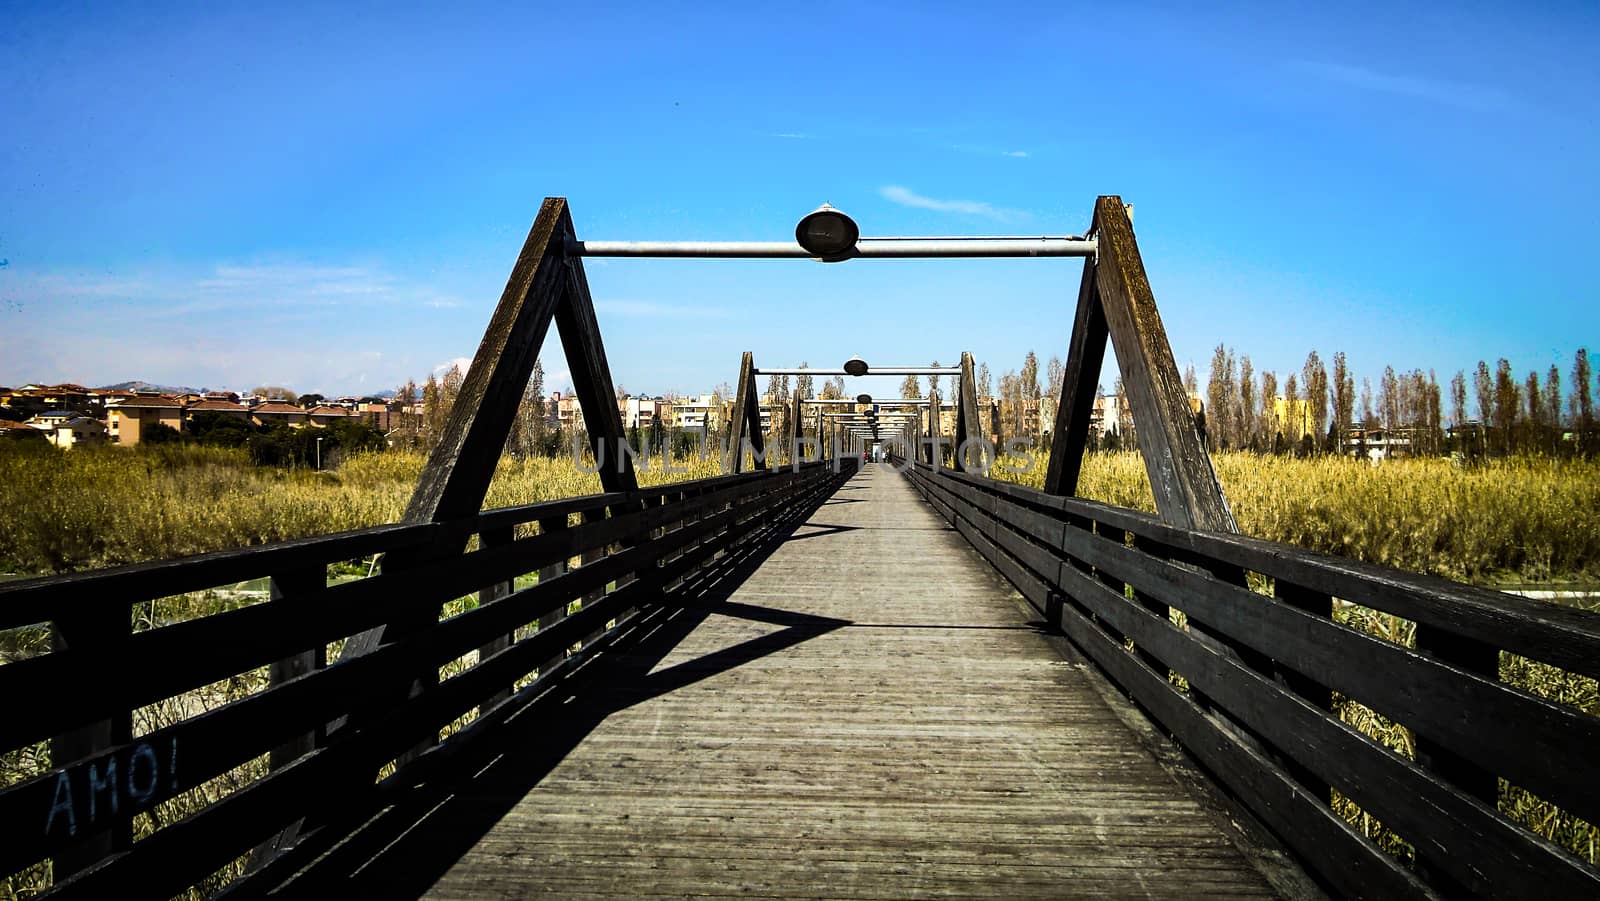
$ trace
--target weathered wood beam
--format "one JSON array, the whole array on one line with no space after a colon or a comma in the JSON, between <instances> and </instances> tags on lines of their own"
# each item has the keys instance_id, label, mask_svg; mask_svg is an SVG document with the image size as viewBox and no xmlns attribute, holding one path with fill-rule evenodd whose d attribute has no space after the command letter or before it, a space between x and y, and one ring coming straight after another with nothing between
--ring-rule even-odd
<instances>
[{"instance_id":1,"label":"weathered wood beam","mask_svg":"<svg viewBox=\"0 0 1600 901\"><path fill-rule=\"evenodd\" d=\"M562 253L565 237L573 232L564 198L546 198L530 231L456 399L438 444L432 451L403 517L404 522L437 522L474 515L480 509L537 356L557 307L568 292L571 277Z\"/></svg>"},{"instance_id":2,"label":"weathered wood beam","mask_svg":"<svg viewBox=\"0 0 1600 901\"><path fill-rule=\"evenodd\" d=\"M586 277L579 258L568 259L568 289L565 302L556 306L555 319L573 382L574 392L579 400L591 449L598 464L603 460L599 474L605 492L631 491L638 487L631 457L621 452L625 436L612 379ZM570 234L571 221L564 218L564 222Z\"/></svg>"},{"instance_id":3,"label":"weathered wood beam","mask_svg":"<svg viewBox=\"0 0 1600 901\"><path fill-rule=\"evenodd\" d=\"M978 400L975 386L974 361L971 352L962 352L961 359L960 385L958 391L958 408L955 440L954 468L960 472L968 471L963 449L981 454L984 440L978 410Z\"/></svg>"},{"instance_id":4,"label":"weathered wood beam","mask_svg":"<svg viewBox=\"0 0 1600 901\"><path fill-rule=\"evenodd\" d=\"M1237 533L1238 529L1201 439L1162 324L1126 210L1119 196L1098 197L1093 226L1099 237L1099 259L1096 268L1096 285L1136 425L1138 440L1161 518L1180 527Z\"/></svg>"},{"instance_id":5,"label":"weathered wood beam","mask_svg":"<svg viewBox=\"0 0 1600 901\"><path fill-rule=\"evenodd\" d=\"M1096 286L1096 262L1087 258L1084 266L1052 437L1048 467L1043 489L1047 494L1068 496L1075 495L1087 441L1090 420L1098 391L1098 380L1109 335L1105 316Z\"/></svg>"},{"instance_id":6,"label":"weathered wood beam","mask_svg":"<svg viewBox=\"0 0 1600 901\"><path fill-rule=\"evenodd\" d=\"M736 474L742 471L744 458L743 447L749 436L747 432L748 422L747 410L752 400L750 396L754 389L753 353L743 352L740 373L738 379L733 414L730 419L726 446L723 462L724 474ZM759 436L759 411L753 431Z\"/></svg>"}]
</instances>

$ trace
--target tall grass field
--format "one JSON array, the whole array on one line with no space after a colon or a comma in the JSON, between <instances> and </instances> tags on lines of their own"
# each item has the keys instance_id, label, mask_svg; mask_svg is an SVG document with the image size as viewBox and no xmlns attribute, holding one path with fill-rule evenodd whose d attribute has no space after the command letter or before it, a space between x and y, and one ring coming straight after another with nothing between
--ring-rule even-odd
<instances>
[{"instance_id":1,"label":"tall grass field","mask_svg":"<svg viewBox=\"0 0 1600 901\"><path fill-rule=\"evenodd\" d=\"M21 576L68 572L246 546L398 521L426 460L421 453L388 452L350 455L329 471L253 466L242 451L194 446L76 449L0 445L0 575ZM1461 467L1440 459L1394 460L1375 466L1339 458L1301 459L1223 452L1212 457L1229 502L1244 533L1351 558L1481 584L1594 585L1600 577L1600 462L1514 458ZM502 507L600 492L599 475L580 471L570 458L507 458L497 468L484 506ZM1078 494L1112 504L1153 512L1155 503L1138 453L1089 454L1083 467ZM1600 831L1513 786L1502 784L1501 810L1594 863ZM1600 716L1600 688L1590 679L1502 654L1501 680ZM145 835L261 776L265 761L258 761L141 817L135 831ZM227 592L206 592L142 605L134 613L136 630L241 602ZM1338 702L1343 719L1405 757L1415 755L1411 732L1355 702ZM1336 620L1397 644L1414 645L1414 624L1360 606L1339 604ZM265 670L240 675L175 704L210 708L264 689ZM0 788L28 778L50 766L47 743L0 756ZM719 475L718 458L695 456L640 472L646 485ZM1334 799L1342 814L1394 854L1409 858L1410 847L1348 800ZM1002 456L991 476L1039 488L1048 461ZM27 895L50 883L48 863L0 881L0 899ZM44 630L0 635L0 659L43 651ZM195 712L154 706L135 712L135 731L147 731ZM200 889L216 889L238 874L224 871Z\"/></svg>"},{"instance_id":2,"label":"tall grass field","mask_svg":"<svg viewBox=\"0 0 1600 901\"><path fill-rule=\"evenodd\" d=\"M1600 575L1600 462L1567 459L1509 458L1462 466L1437 458L1385 460L1377 465L1336 457L1300 459L1239 452L1213 454L1213 464L1242 533L1374 563L1466 581L1493 584L1595 584ZM1600 829L1501 779L1500 811L1592 863L1600 863ZM1156 512L1142 457L1136 453L1088 454L1081 471L1078 495L1110 504ZM1508 653L1501 653L1500 681L1594 715L1600 715L1600 682ZM1402 756L1415 758L1415 738L1409 729L1354 701L1337 697L1335 706L1343 720ZM1336 601L1334 620L1392 643L1415 648L1415 623L1362 606ZM1348 799L1337 797L1333 803L1346 818L1396 857L1413 860L1413 848ZM989 474L996 479L1042 488L1048 458L1003 455ZM1574 604L1600 610L1596 600L1573 600Z\"/></svg>"}]
</instances>

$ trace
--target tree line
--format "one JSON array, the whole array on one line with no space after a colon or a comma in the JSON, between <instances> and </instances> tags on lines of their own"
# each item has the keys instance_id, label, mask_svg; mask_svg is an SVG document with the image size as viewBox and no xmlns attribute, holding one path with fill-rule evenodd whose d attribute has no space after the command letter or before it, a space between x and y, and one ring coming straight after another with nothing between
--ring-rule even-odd
<instances>
[{"instance_id":1,"label":"tree line","mask_svg":"<svg viewBox=\"0 0 1600 901\"><path fill-rule=\"evenodd\" d=\"M1366 442L1379 430L1408 441L1412 453L1426 456L1454 452L1472 455L1546 454L1592 454L1600 450L1593 408L1595 377L1585 348L1575 351L1565 398L1561 366L1552 365L1542 374L1535 370L1518 379L1509 360L1500 357L1492 370L1487 361L1479 361L1471 373L1460 369L1442 386L1433 370L1404 372L1387 365L1376 385L1363 376L1358 389L1343 352L1333 354L1331 373L1316 350L1310 352L1300 370L1279 375L1269 370L1255 373L1248 355L1236 356L1233 349L1219 344L1213 353L1205 396L1204 426L1212 448L1305 453L1337 452ZM1196 390L1192 366L1185 374L1186 388Z\"/></svg>"},{"instance_id":2,"label":"tree line","mask_svg":"<svg viewBox=\"0 0 1600 901\"><path fill-rule=\"evenodd\" d=\"M1183 373L1184 387L1200 403L1197 419L1210 448L1296 454L1358 452L1368 443L1399 441L1417 455L1597 454L1600 446L1593 399L1599 386L1586 349L1576 350L1569 370L1556 365L1518 377L1509 360L1479 361L1474 369L1457 371L1443 386L1434 371L1385 369L1376 381L1353 374L1343 352L1336 352L1329 363L1314 348L1296 371L1256 370L1250 357L1220 343L1214 350L1203 394L1192 364ZM992 431L1001 441L1018 438L1045 442L1061 390L1064 368L1058 356L1048 359L1041 382L1038 356L1030 349L1018 369L1003 372L995 385L988 362L979 363L976 372L977 395L991 400ZM1120 377L1110 392L1099 386L1099 393L1114 399L1115 421L1104 423L1100 435L1091 435L1092 449L1133 446L1136 430Z\"/></svg>"},{"instance_id":3,"label":"tree line","mask_svg":"<svg viewBox=\"0 0 1600 901\"><path fill-rule=\"evenodd\" d=\"M1256 370L1250 357L1220 343L1214 350L1203 394L1193 365L1183 371L1185 389L1202 403L1197 419L1210 448L1307 455L1359 451L1363 444L1399 439L1418 455L1596 454L1600 449L1594 406L1596 379L1586 348L1577 350L1567 371L1556 365L1518 377L1507 358L1457 372L1443 385L1433 370L1385 368L1376 381L1353 374L1342 351L1326 362L1314 348L1297 371ZM996 381L987 362L979 362L975 374L977 395L990 401L990 431L1002 441L1017 438L1047 441L1065 370L1059 357L1051 356L1042 370L1037 355L1030 349L1018 369L1004 371ZM419 387L410 381L395 394L400 409L395 444L430 451L440 438L464 378L458 366ZM543 366L537 360L506 443L507 454L551 456L568 453L575 436L564 433L545 396ZM735 394L726 383L716 387L704 426L693 430L672 429L658 419L629 429L632 446L683 455L724 439L728 428L722 408ZM786 435L794 397L846 398L845 380L836 376L822 381L804 375L769 375L764 398L772 404L767 436L771 444ZM1116 422L1105 423L1093 446L1109 450L1135 444L1134 427L1120 378L1109 393L1099 385L1099 393L1115 399ZM937 390L946 401L954 394L954 376L945 387L938 376L906 376L898 391L902 397L929 397ZM800 423L804 435L816 431L814 421Z\"/></svg>"}]
</instances>

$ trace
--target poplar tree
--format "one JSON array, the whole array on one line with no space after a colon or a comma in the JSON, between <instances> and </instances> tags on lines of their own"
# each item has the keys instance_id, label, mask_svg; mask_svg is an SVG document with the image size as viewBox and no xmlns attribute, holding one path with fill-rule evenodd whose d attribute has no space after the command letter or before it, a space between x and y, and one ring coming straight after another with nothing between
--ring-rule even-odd
<instances>
[{"instance_id":1,"label":"poplar tree","mask_svg":"<svg viewBox=\"0 0 1600 901\"><path fill-rule=\"evenodd\" d=\"M796 377L795 390L799 397L806 400L814 399L815 395L813 376L806 374L801 374ZM802 361L798 368L804 369L808 368L808 362Z\"/></svg>"},{"instance_id":2,"label":"poplar tree","mask_svg":"<svg viewBox=\"0 0 1600 901\"><path fill-rule=\"evenodd\" d=\"M1206 423L1208 438L1213 449L1223 449L1232 446L1233 431L1230 419L1230 393L1227 388L1231 377L1227 371L1229 363L1227 350L1224 345L1219 343L1214 350L1209 372L1206 396Z\"/></svg>"},{"instance_id":3,"label":"poplar tree","mask_svg":"<svg viewBox=\"0 0 1600 901\"><path fill-rule=\"evenodd\" d=\"M1402 427L1401 415L1402 411L1399 382L1398 378L1392 366L1386 366L1380 382L1378 401L1380 415L1384 428L1391 430Z\"/></svg>"},{"instance_id":4,"label":"poplar tree","mask_svg":"<svg viewBox=\"0 0 1600 901\"><path fill-rule=\"evenodd\" d=\"M1586 348L1580 348L1575 352L1570 400L1571 420L1579 452L1586 455L1591 451L1592 433L1594 428L1591 383L1592 374Z\"/></svg>"},{"instance_id":5,"label":"poplar tree","mask_svg":"<svg viewBox=\"0 0 1600 901\"><path fill-rule=\"evenodd\" d=\"M1497 363L1494 381L1493 410L1496 427L1500 432L1503 452L1509 454L1512 449L1513 431L1516 425L1520 403L1519 392L1508 360L1501 358Z\"/></svg>"},{"instance_id":6,"label":"poplar tree","mask_svg":"<svg viewBox=\"0 0 1600 901\"><path fill-rule=\"evenodd\" d=\"M1487 430L1493 421L1493 402L1494 392L1493 379L1488 366L1485 361L1479 360L1474 375L1474 393L1478 411L1478 418L1483 427Z\"/></svg>"},{"instance_id":7,"label":"poplar tree","mask_svg":"<svg viewBox=\"0 0 1600 901\"><path fill-rule=\"evenodd\" d=\"M1529 371L1524 383L1524 398L1526 405L1527 439L1525 443L1527 449L1544 449L1546 442L1546 432L1548 425L1545 420L1546 407L1541 391L1539 376L1536 371Z\"/></svg>"},{"instance_id":8,"label":"poplar tree","mask_svg":"<svg viewBox=\"0 0 1600 901\"><path fill-rule=\"evenodd\" d=\"M1249 355L1243 355L1240 361L1238 385L1237 425L1240 447L1255 447L1257 442L1258 424L1258 413L1255 400L1254 370Z\"/></svg>"},{"instance_id":9,"label":"poplar tree","mask_svg":"<svg viewBox=\"0 0 1600 901\"><path fill-rule=\"evenodd\" d=\"M1344 431L1353 425L1355 397L1353 380L1349 373L1345 354L1339 350L1333 356L1333 415L1334 419L1332 427L1333 447L1334 451L1339 451Z\"/></svg>"},{"instance_id":10,"label":"poplar tree","mask_svg":"<svg viewBox=\"0 0 1600 901\"><path fill-rule=\"evenodd\" d=\"M418 438L421 448L425 452L430 452L437 442L444 419L441 410L440 387L434 375L430 373L429 377L422 390L422 415Z\"/></svg>"},{"instance_id":11,"label":"poplar tree","mask_svg":"<svg viewBox=\"0 0 1600 901\"><path fill-rule=\"evenodd\" d=\"M1452 425L1458 429L1466 422L1466 405L1467 393L1465 375L1459 369L1451 381L1451 395Z\"/></svg>"},{"instance_id":12,"label":"poplar tree","mask_svg":"<svg viewBox=\"0 0 1600 901\"><path fill-rule=\"evenodd\" d=\"M1309 354L1303 367L1303 390L1308 413L1307 418L1315 445L1320 446L1324 441L1327 433L1328 377L1326 369L1315 348Z\"/></svg>"},{"instance_id":13,"label":"poplar tree","mask_svg":"<svg viewBox=\"0 0 1600 901\"><path fill-rule=\"evenodd\" d=\"M1297 375L1292 371L1287 375L1284 385L1285 414L1282 432L1285 439L1290 443L1291 447L1297 449L1299 445L1299 440L1303 430L1303 422L1297 388Z\"/></svg>"},{"instance_id":14,"label":"poplar tree","mask_svg":"<svg viewBox=\"0 0 1600 901\"><path fill-rule=\"evenodd\" d=\"M1544 391L1547 424L1551 431L1550 450L1552 454L1559 453L1563 434L1562 423L1562 406L1559 368L1551 364L1546 376Z\"/></svg>"},{"instance_id":15,"label":"poplar tree","mask_svg":"<svg viewBox=\"0 0 1600 901\"><path fill-rule=\"evenodd\" d=\"M1266 450L1274 450L1280 430L1276 408L1277 382L1276 374L1269 369L1261 374L1260 421L1262 444Z\"/></svg>"}]
</instances>

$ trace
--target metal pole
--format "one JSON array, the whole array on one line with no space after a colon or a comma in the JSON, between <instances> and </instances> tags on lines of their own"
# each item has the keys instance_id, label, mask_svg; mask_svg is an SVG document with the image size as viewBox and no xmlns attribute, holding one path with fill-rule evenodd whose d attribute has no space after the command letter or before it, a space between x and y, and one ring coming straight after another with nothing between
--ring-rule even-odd
<instances>
[{"instance_id":1,"label":"metal pole","mask_svg":"<svg viewBox=\"0 0 1600 901\"><path fill-rule=\"evenodd\" d=\"M877 375L943 375L961 372L960 367L873 367L861 377ZM820 375L829 376L852 375L843 369L781 368L757 368L753 374L758 375Z\"/></svg>"},{"instance_id":2,"label":"metal pole","mask_svg":"<svg viewBox=\"0 0 1600 901\"><path fill-rule=\"evenodd\" d=\"M906 237L861 238L844 257L872 259L1079 257L1093 257L1099 248L1097 239L1063 236L1023 237L920 238ZM766 259L814 259L815 255L794 242L624 241L591 241L569 240L565 249L568 256L592 257Z\"/></svg>"},{"instance_id":3,"label":"metal pole","mask_svg":"<svg viewBox=\"0 0 1600 901\"><path fill-rule=\"evenodd\" d=\"M870 403L882 406L925 406L929 404L929 400L916 398L891 398L887 399L875 399ZM856 399L819 399L813 398L802 401L807 404L819 404L836 405L859 404Z\"/></svg>"}]
</instances>

